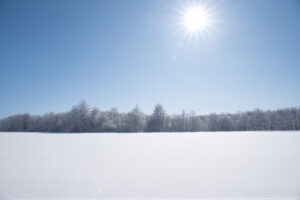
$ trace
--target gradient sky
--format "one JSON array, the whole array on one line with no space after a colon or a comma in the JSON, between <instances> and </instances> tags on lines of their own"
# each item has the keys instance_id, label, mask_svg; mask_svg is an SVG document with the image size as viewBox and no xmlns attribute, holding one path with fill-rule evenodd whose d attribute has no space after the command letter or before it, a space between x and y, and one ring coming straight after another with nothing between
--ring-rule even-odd
<instances>
[{"instance_id":1,"label":"gradient sky","mask_svg":"<svg viewBox=\"0 0 300 200\"><path fill-rule=\"evenodd\" d=\"M96 106L105 111L115 106L121 111L130 111L137 103L145 113L151 113L156 103L161 103L169 113L193 110L199 114L244 111L256 108L271 109L300 106L300 2L296 0L251 0L247 1L233 0L223 0L206 2L213 10L218 23L214 24L215 29L208 31L205 37L195 38L186 36L179 25L180 11L187 7L188 1L162 0L94 0L25 0L0 0L0 117L26 112L34 114L41 114L52 111L57 112L66 111L84 98L91 107Z\"/></svg>"}]
</instances>

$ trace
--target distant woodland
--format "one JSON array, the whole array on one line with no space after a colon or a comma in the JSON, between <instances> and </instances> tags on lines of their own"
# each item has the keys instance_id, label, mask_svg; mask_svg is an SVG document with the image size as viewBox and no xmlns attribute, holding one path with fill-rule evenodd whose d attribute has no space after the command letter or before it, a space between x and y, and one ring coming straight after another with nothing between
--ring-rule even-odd
<instances>
[{"instance_id":1,"label":"distant woodland","mask_svg":"<svg viewBox=\"0 0 300 200\"><path fill-rule=\"evenodd\" d=\"M257 109L253 111L245 112L241 112L233 114L220 114L198 115L194 112L187 113L184 111L180 114L168 115L161 104L156 105L152 114L148 115L142 112L137 105L132 111L125 113L120 113L116 108L109 111L102 111L97 108L90 108L85 101L81 101L78 105L73 106L71 110L63 113L50 113L42 115L21 114L8 117L0 120L0 131L7 132L187 132L210 131L248 131L271 130L300 130L300 108L294 108L280 109L273 111L270 110L264 111Z\"/></svg>"}]
</instances>

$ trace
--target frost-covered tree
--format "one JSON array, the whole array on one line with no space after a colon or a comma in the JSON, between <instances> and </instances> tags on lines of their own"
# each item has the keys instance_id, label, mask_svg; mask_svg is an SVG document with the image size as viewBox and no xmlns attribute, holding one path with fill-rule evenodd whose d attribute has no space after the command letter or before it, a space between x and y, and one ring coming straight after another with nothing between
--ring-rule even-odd
<instances>
[{"instance_id":1,"label":"frost-covered tree","mask_svg":"<svg viewBox=\"0 0 300 200\"><path fill-rule=\"evenodd\" d=\"M149 117L147 125L147 131L152 132L159 132L164 130L165 115L165 111L161 104L157 104L155 107L153 112L151 116Z\"/></svg>"},{"instance_id":2,"label":"frost-covered tree","mask_svg":"<svg viewBox=\"0 0 300 200\"><path fill-rule=\"evenodd\" d=\"M70 112L70 120L72 124L71 132L84 132L88 130L89 130L88 124L89 126L88 120L89 110L90 110L85 100L83 100L77 105L73 106L73 107Z\"/></svg>"},{"instance_id":3,"label":"frost-covered tree","mask_svg":"<svg viewBox=\"0 0 300 200\"><path fill-rule=\"evenodd\" d=\"M128 131L131 132L141 132L145 130L146 120L146 115L140 111L139 107L137 106L135 106L135 107L132 111L127 114L127 118L126 122Z\"/></svg>"},{"instance_id":4,"label":"frost-covered tree","mask_svg":"<svg viewBox=\"0 0 300 200\"><path fill-rule=\"evenodd\" d=\"M97 108L93 108L90 112L88 117L89 127L91 132L97 132L101 131L101 113L99 109Z\"/></svg>"},{"instance_id":5,"label":"frost-covered tree","mask_svg":"<svg viewBox=\"0 0 300 200\"><path fill-rule=\"evenodd\" d=\"M281 109L274 111L269 110L265 111L257 109L247 112L239 112L235 114L221 114L197 115L193 111L187 114L184 110L181 114L168 115L160 104L156 105L151 115L146 115L136 106L133 110L128 113L119 113L116 108L106 111L101 111L97 108L90 109L87 103L83 100L78 104L72 107L71 111L60 113L48 113L41 116L38 115L22 114L11 116L0 120L0 131L25 131L48 132L140 132L145 131L154 132L167 131L171 132L196 131L236 131L259 130L300 130L300 108L293 108Z\"/></svg>"}]
</instances>

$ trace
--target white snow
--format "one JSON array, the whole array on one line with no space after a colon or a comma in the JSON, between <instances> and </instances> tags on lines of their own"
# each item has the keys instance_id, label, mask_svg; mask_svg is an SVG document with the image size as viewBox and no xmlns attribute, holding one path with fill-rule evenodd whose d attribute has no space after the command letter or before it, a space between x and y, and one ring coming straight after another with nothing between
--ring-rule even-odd
<instances>
[{"instance_id":1,"label":"white snow","mask_svg":"<svg viewBox=\"0 0 300 200\"><path fill-rule=\"evenodd\" d=\"M114 199L118 200L163 199L192 199L215 200L300 200L300 132L290 132L229 132L207 133L147 133L125 134L110 133L86 134L56 134L34 133L0 133L0 199Z\"/></svg>"}]
</instances>

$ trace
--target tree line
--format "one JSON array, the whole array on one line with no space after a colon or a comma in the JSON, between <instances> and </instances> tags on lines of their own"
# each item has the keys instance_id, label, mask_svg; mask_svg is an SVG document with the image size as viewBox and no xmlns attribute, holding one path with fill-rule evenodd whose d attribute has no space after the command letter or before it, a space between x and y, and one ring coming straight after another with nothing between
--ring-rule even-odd
<instances>
[{"instance_id":1,"label":"tree line","mask_svg":"<svg viewBox=\"0 0 300 200\"><path fill-rule=\"evenodd\" d=\"M184 111L180 114L168 115L161 104L156 105L152 114L148 115L142 112L137 105L132 111L125 113L121 113L115 108L108 111L101 111L97 108L90 108L84 100L77 105L73 106L70 111L61 113L50 113L42 115L21 114L8 117L0 120L0 131L7 132L186 132L209 131L246 131L269 130L300 130L300 108L292 108L280 109L273 111L270 110L264 111L257 109L247 112L241 112L233 114L220 114L198 115L192 111L188 113Z\"/></svg>"}]
</instances>

